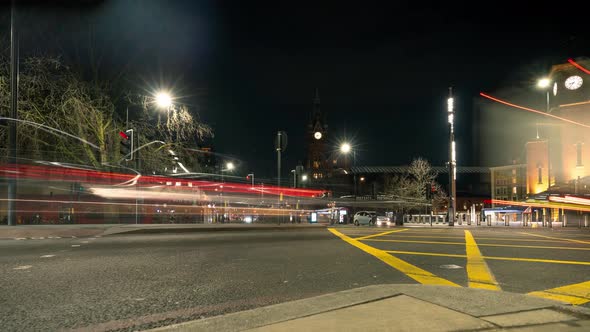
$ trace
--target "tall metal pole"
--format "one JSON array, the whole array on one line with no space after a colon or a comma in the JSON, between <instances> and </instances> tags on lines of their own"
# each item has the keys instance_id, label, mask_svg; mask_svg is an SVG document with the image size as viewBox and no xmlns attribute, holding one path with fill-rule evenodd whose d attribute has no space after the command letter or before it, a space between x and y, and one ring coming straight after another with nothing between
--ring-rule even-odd
<instances>
[{"instance_id":1,"label":"tall metal pole","mask_svg":"<svg viewBox=\"0 0 590 332\"><path fill-rule=\"evenodd\" d=\"M18 94L19 72L19 43L16 18L16 1L13 1L11 5L11 58L10 69L11 101L10 116L11 120L8 122L9 130L8 134L9 138L8 147L9 148L8 159L9 164L15 165L17 160L17 135L16 120L18 117ZM9 179L8 186L7 217L8 225L16 225L15 202L17 186L17 179L13 177Z\"/></svg>"},{"instance_id":2,"label":"tall metal pole","mask_svg":"<svg viewBox=\"0 0 590 332\"><path fill-rule=\"evenodd\" d=\"M449 169L449 195L448 218L448 226L454 226L456 210L456 149L454 135L454 99L452 93L452 87L449 87L449 97L447 100L447 107L449 130L449 163L448 161Z\"/></svg>"},{"instance_id":3,"label":"tall metal pole","mask_svg":"<svg viewBox=\"0 0 590 332\"><path fill-rule=\"evenodd\" d=\"M551 173L550 144L550 136L549 134L551 130L550 128L547 134L547 141L548 161L547 167L548 173L548 186L547 190L551 189L550 188L551 182ZM550 114L550 94L549 89L547 89L546 94L546 112Z\"/></svg>"},{"instance_id":4,"label":"tall metal pole","mask_svg":"<svg viewBox=\"0 0 590 332\"><path fill-rule=\"evenodd\" d=\"M281 155L282 133L279 131L277 134L277 142L278 142L276 147L277 155L277 172L278 176L277 185L280 186L281 184Z\"/></svg>"}]
</instances>

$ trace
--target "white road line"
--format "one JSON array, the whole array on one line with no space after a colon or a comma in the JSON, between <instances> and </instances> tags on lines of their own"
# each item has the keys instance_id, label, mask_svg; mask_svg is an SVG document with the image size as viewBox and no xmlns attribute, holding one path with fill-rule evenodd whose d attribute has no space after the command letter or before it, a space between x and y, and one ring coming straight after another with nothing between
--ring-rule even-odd
<instances>
[{"instance_id":1,"label":"white road line","mask_svg":"<svg viewBox=\"0 0 590 332\"><path fill-rule=\"evenodd\" d=\"M80 245L78 244L75 244L71 245L71 247L80 247Z\"/></svg>"},{"instance_id":2,"label":"white road line","mask_svg":"<svg viewBox=\"0 0 590 332\"><path fill-rule=\"evenodd\" d=\"M24 270L29 269L33 266L31 265L26 265L22 266L19 266L14 268L14 270Z\"/></svg>"},{"instance_id":3,"label":"white road line","mask_svg":"<svg viewBox=\"0 0 590 332\"><path fill-rule=\"evenodd\" d=\"M39 256L42 258L46 258L55 257L55 255L51 254L47 254L49 255L45 255Z\"/></svg>"},{"instance_id":4,"label":"white road line","mask_svg":"<svg viewBox=\"0 0 590 332\"><path fill-rule=\"evenodd\" d=\"M84 244L89 243L89 241L82 241L80 242Z\"/></svg>"},{"instance_id":5,"label":"white road line","mask_svg":"<svg viewBox=\"0 0 590 332\"><path fill-rule=\"evenodd\" d=\"M20 238L13 238L16 240L25 240L28 238L22 238L18 237Z\"/></svg>"}]
</instances>

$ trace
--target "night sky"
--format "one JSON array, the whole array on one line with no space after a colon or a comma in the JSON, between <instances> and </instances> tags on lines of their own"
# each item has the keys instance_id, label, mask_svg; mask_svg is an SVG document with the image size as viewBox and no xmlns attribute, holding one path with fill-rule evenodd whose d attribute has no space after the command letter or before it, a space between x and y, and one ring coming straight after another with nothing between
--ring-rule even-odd
<instances>
[{"instance_id":1,"label":"night sky","mask_svg":"<svg viewBox=\"0 0 590 332\"><path fill-rule=\"evenodd\" d=\"M526 8L514 7L515 2L472 2L458 3L394 2L260 1L104 0L81 6L27 6L22 9L22 54L62 53L65 60L84 66L99 58L101 75L108 78L121 72L131 88L148 91L169 86L179 102L191 105L215 130L215 138L206 143L217 152L241 161L239 172L245 174L251 171L266 177L275 176L275 156L273 140L277 130L285 130L289 136L289 146L284 154L285 174L305 157L305 136L315 88L319 88L322 109L327 115L330 141L336 150L339 141L351 140L357 150L357 165L401 165L420 155L441 166L447 158L447 133L445 104L449 86L453 86L457 100L457 136L460 165L475 165L472 124L473 105L480 91L497 92L512 88L519 91L530 91L531 106L538 107L542 101L533 87L536 79L547 73L552 64L565 62L567 58L589 55L586 22L577 9L563 3L555 3L553 7L540 4ZM2 29L8 34L8 7L4 4Z\"/></svg>"}]
</instances>

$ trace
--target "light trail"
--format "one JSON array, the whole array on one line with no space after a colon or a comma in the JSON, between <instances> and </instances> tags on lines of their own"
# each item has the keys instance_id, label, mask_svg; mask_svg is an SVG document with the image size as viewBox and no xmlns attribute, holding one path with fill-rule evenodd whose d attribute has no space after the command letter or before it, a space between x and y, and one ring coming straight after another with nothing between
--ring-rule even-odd
<instances>
[{"instance_id":1,"label":"light trail","mask_svg":"<svg viewBox=\"0 0 590 332\"><path fill-rule=\"evenodd\" d=\"M570 63L579 69L587 74L590 74L590 70L587 69L582 66L574 61L574 60L570 58L568 61Z\"/></svg>"},{"instance_id":2,"label":"light trail","mask_svg":"<svg viewBox=\"0 0 590 332\"><path fill-rule=\"evenodd\" d=\"M566 122L586 128L590 128L590 125L588 125L578 122L565 118L560 117L541 111L526 107L514 104L494 97L480 91L481 96L491 100L505 105L524 110L535 113L552 118Z\"/></svg>"},{"instance_id":3,"label":"light trail","mask_svg":"<svg viewBox=\"0 0 590 332\"><path fill-rule=\"evenodd\" d=\"M101 149L96 145L81 138L64 131L45 125L30 121L27 120L17 119L6 117L0 117L0 120L4 120L20 122L26 124L36 127L44 131L55 135L60 136L56 134L59 133L72 138L89 145L97 150Z\"/></svg>"}]
</instances>

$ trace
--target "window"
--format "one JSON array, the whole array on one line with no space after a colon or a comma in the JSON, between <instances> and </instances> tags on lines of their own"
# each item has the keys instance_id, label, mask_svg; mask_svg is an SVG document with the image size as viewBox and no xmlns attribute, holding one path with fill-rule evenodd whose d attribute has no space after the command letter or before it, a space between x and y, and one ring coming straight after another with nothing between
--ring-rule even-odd
<instances>
[{"instance_id":1,"label":"window","mask_svg":"<svg viewBox=\"0 0 590 332\"><path fill-rule=\"evenodd\" d=\"M542 170L541 166L538 166L537 170L538 172L538 184L542 184Z\"/></svg>"},{"instance_id":2,"label":"window","mask_svg":"<svg viewBox=\"0 0 590 332\"><path fill-rule=\"evenodd\" d=\"M318 169L320 166L320 162L318 161L313 161L313 168L314 168ZM315 175L317 174L314 174L314 177L317 178Z\"/></svg>"},{"instance_id":3,"label":"window","mask_svg":"<svg viewBox=\"0 0 590 332\"><path fill-rule=\"evenodd\" d=\"M577 143L576 146L576 151L577 161L576 166L583 166L582 159L582 143Z\"/></svg>"},{"instance_id":4,"label":"window","mask_svg":"<svg viewBox=\"0 0 590 332\"><path fill-rule=\"evenodd\" d=\"M515 186L511 189L513 189L512 192L514 194L518 193L517 192L517 187Z\"/></svg>"}]
</instances>

